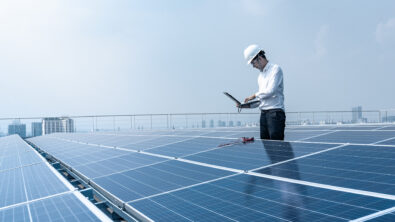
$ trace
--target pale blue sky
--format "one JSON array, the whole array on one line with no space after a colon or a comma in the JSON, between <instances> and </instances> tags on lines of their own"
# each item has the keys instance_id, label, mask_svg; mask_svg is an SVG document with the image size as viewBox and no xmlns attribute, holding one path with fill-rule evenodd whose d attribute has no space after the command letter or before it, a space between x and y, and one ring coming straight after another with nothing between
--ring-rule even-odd
<instances>
[{"instance_id":1,"label":"pale blue sky","mask_svg":"<svg viewBox=\"0 0 395 222\"><path fill-rule=\"evenodd\" d=\"M256 91L258 72L245 64L243 53L245 47L253 43L261 45L265 50L270 61L278 64L283 68L285 85L285 103L287 111L328 110L350 110L352 106L362 105L364 109L380 109L395 108L394 90L395 76L395 1L339 1L295 1L287 0L259 1L215 0L133 1L119 0L115 1L25 0L23 1L0 1L0 69L1 117L17 117L56 115L163 113L202 112L235 112L234 104L223 95L222 91L228 91L241 100Z\"/></svg>"}]
</instances>

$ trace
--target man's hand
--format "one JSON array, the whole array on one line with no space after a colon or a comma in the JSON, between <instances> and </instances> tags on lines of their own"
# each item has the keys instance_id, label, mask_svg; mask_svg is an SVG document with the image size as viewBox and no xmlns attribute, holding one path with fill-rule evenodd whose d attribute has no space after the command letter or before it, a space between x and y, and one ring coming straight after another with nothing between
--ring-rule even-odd
<instances>
[{"instance_id":1,"label":"man's hand","mask_svg":"<svg viewBox=\"0 0 395 222\"><path fill-rule=\"evenodd\" d=\"M245 98L244 103L248 103L247 102L256 98L255 94L252 95L252 96Z\"/></svg>"}]
</instances>

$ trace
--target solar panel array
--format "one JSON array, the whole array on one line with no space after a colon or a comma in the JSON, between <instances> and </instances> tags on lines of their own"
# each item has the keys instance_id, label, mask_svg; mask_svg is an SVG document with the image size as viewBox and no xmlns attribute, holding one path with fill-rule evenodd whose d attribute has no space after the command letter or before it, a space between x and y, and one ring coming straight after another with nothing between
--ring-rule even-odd
<instances>
[{"instance_id":1,"label":"solar panel array","mask_svg":"<svg viewBox=\"0 0 395 222\"><path fill-rule=\"evenodd\" d=\"M101 193L127 212L142 220L169 221L345 221L352 220L361 221L372 219L379 221L395 220L395 131L392 126L376 125L359 126L324 126L288 127L286 131L286 141L265 141L257 140L252 143L243 143L237 138L253 136L259 138L259 128L234 128L190 130L111 132L54 134L28 139L34 144L71 169Z\"/></svg>"},{"instance_id":2,"label":"solar panel array","mask_svg":"<svg viewBox=\"0 0 395 222\"><path fill-rule=\"evenodd\" d=\"M40 156L37 152L18 136L17 135L0 138L0 221L91 221L106 220L108 218L92 204L84 199L80 193L76 192L72 186Z\"/></svg>"}]
</instances>

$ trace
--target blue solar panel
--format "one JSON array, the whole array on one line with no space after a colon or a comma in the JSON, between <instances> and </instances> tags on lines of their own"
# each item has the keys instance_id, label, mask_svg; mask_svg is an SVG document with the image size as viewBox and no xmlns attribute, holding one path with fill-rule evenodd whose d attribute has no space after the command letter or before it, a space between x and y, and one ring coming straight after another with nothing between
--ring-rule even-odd
<instances>
[{"instance_id":1,"label":"blue solar panel","mask_svg":"<svg viewBox=\"0 0 395 222\"><path fill-rule=\"evenodd\" d=\"M336 132L329 134L312 138L306 141L323 142L345 143L349 143L368 144L378 142L382 140L388 139L394 137L395 137L395 131L339 131L341 132Z\"/></svg>"},{"instance_id":2,"label":"blue solar panel","mask_svg":"<svg viewBox=\"0 0 395 222\"><path fill-rule=\"evenodd\" d=\"M386 214L379 217L375 218L371 220L368 221L381 222L388 222L395 221L395 214L393 213L388 213L390 214Z\"/></svg>"},{"instance_id":3,"label":"blue solar panel","mask_svg":"<svg viewBox=\"0 0 395 222\"><path fill-rule=\"evenodd\" d=\"M209 183L141 200L129 202L130 205L154 220L161 221L172 221L185 220L196 221L200 220L205 221L228 221L232 220L253 221L257 220L266 221L281 221L285 220L292 221L345 221L358 218L385 209L389 206L394 205L395 201L335 191L278 181L247 175L239 175Z\"/></svg>"},{"instance_id":4,"label":"blue solar panel","mask_svg":"<svg viewBox=\"0 0 395 222\"><path fill-rule=\"evenodd\" d=\"M344 187L395 195L395 147L363 146L351 145L319 154L307 157L259 170L256 172L295 179Z\"/></svg>"},{"instance_id":5,"label":"blue solar panel","mask_svg":"<svg viewBox=\"0 0 395 222\"><path fill-rule=\"evenodd\" d=\"M1 164L0 175L0 221L30 221L30 214L33 221L56 221L60 220L67 221L97 221L99 220L91 210L83 204L83 201L79 200L75 195L70 193L72 189L71 185L64 182L37 153L18 136L10 136L8 137L0 138L0 160Z\"/></svg>"},{"instance_id":6,"label":"blue solar panel","mask_svg":"<svg viewBox=\"0 0 395 222\"><path fill-rule=\"evenodd\" d=\"M0 172L0 182L1 180L0 187L0 208L6 206L26 201L26 195L24 189L24 185L22 176L22 172L20 168L9 170L8 170Z\"/></svg>"},{"instance_id":7,"label":"blue solar panel","mask_svg":"<svg viewBox=\"0 0 395 222\"><path fill-rule=\"evenodd\" d=\"M125 172L111 175L94 179L93 181L103 188L107 190L124 201L129 201L140 198L179 188L226 176L232 174L231 172L216 169L177 161L169 161Z\"/></svg>"},{"instance_id":8,"label":"blue solar panel","mask_svg":"<svg viewBox=\"0 0 395 222\"><path fill-rule=\"evenodd\" d=\"M70 194L66 194L33 202L29 204L32 217L33 221L79 221L83 222L88 221L99 221L99 218L95 215L73 194L69 193Z\"/></svg>"},{"instance_id":9,"label":"blue solar panel","mask_svg":"<svg viewBox=\"0 0 395 222\"><path fill-rule=\"evenodd\" d=\"M258 140L257 142L246 144L238 144L230 146L226 146L221 148L185 157L187 159L215 165L227 167L236 169L249 170L273 163L272 158L277 158L282 159L282 161L296 157L323 150L336 146L337 145L325 144L299 143L293 143L270 141L263 141Z\"/></svg>"},{"instance_id":10,"label":"blue solar panel","mask_svg":"<svg viewBox=\"0 0 395 222\"><path fill-rule=\"evenodd\" d=\"M391 126L385 126L384 128L384 126L378 129L379 130L395 130L395 126L393 125L389 125Z\"/></svg>"},{"instance_id":11,"label":"blue solar panel","mask_svg":"<svg viewBox=\"0 0 395 222\"><path fill-rule=\"evenodd\" d=\"M3 222L13 221L14 222L21 222L30 221L27 205L22 205L16 207L8 208L1 210L0 211L0 221Z\"/></svg>"},{"instance_id":12,"label":"blue solar panel","mask_svg":"<svg viewBox=\"0 0 395 222\"><path fill-rule=\"evenodd\" d=\"M129 154L120 156L96 162L74 166L78 171L84 175L89 178L94 178L111 174L144 166L163 161L168 159L137 153L131 153Z\"/></svg>"},{"instance_id":13,"label":"blue solar panel","mask_svg":"<svg viewBox=\"0 0 395 222\"><path fill-rule=\"evenodd\" d=\"M245 144L231 144L235 139L208 138L204 136L225 136L234 137L259 135L257 128L250 130L231 129L191 131L174 131L128 132L122 135L100 134L57 134L30 140L77 171L91 179L94 185L102 188L105 193L113 195L155 220L213 220L217 221L232 220L250 221L260 219L272 221L279 220L292 220L309 221L318 220L339 221L359 218L394 206L394 201L382 199L395 194L392 190L395 184L394 166L395 152L392 146L345 146L338 143L361 143L390 142L395 135L395 131L369 131L372 127L361 127L362 131L351 131L360 128L342 127L343 131L328 131L328 127L316 128L311 131L302 131L297 128L287 129L285 139L319 141L323 143L261 141ZM230 171L220 170L221 166L241 170L251 170L259 168L258 174L263 177L267 174L282 177L275 180L244 174L236 176ZM114 149L62 140L53 137L112 146L116 146L145 151L144 153L120 152ZM339 191L342 187L354 189L355 194L362 190L374 192L381 198L358 195ZM309 182L331 185L339 187L331 190L309 186ZM176 160L168 160L150 155L150 153L180 158ZM297 179L302 185L283 182L284 178ZM169 136L162 135L199 135L206 135L201 137ZM181 158L196 161L201 163L183 162ZM338 144L326 144L322 142L334 142Z\"/></svg>"},{"instance_id":14,"label":"blue solar panel","mask_svg":"<svg viewBox=\"0 0 395 222\"><path fill-rule=\"evenodd\" d=\"M366 126L340 126L330 129L333 130L373 130L381 128L383 126L373 126L375 125L371 126L370 125Z\"/></svg>"},{"instance_id":15,"label":"blue solar panel","mask_svg":"<svg viewBox=\"0 0 395 222\"><path fill-rule=\"evenodd\" d=\"M389 145L394 145L395 147L395 138L393 139L391 139L383 141L379 143L376 144Z\"/></svg>"},{"instance_id":16,"label":"blue solar panel","mask_svg":"<svg viewBox=\"0 0 395 222\"><path fill-rule=\"evenodd\" d=\"M24 166L37 163L43 162L43 160L36 154L38 153L33 152L33 150L32 150L28 152L19 153L19 160L21 164L19 165Z\"/></svg>"},{"instance_id":17,"label":"blue solar panel","mask_svg":"<svg viewBox=\"0 0 395 222\"><path fill-rule=\"evenodd\" d=\"M311 126L305 125L307 126L286 126L286 128L285 129L289 131L293 131L306 130L318 130L316 131L325 130L331 130L337 126Z\"/></svg>"},{"instance_id":18,"label":"blue solar panel","mask_svg":"<svg viewBox=\"0 0 395 222\"><path fill-rule=\"evenodd\" d=\"M149 140L148 140L141 142L130 144L122 146L124 148L129 148L135 150L143 150L151 148L153 148L165 145L179 142L183 141L194 138L192 137L186 137L166 136L162 136L157 138L156 138Z\"/></svg>"},{"instance_id":19,"label":"blue solar panel","mask_svg":"<svg viewBox=\"0 0 395 222\"><path fill-rule=\"evenodd\" d=\"M0 172L8 169L12 169L20 166L19 159L18 155L7 155L9 156L4 156L1 158L0 167Z\"/></svg>"},{"instance_id":20,"label":"blue solar panel","mask_svg":"<svg viewBox=\"0 0 395 222\"><path fill-rule=\"evenodd\" d=\"M168 145L165 145L157 148L145 150L148 152L158 154L165 155L173 157L178 157L187 155L215 148L222 144L230 143L236 141L233 139L224 139L210 138L198 137L200 138L196 138L181 142Z\"/></svg>"},{"instance_id":21,"label":"blue solar panel","mask_svg":"<svg viewBox=\"0 0 395 222\"><path fill-rule=\"evenodd\" d=\"M29 200L35 199L55 194L65 192L69 190L64 183L60 181L50 169L43 163L41 164L33 165L28 167L22 168L24 176L24 180L26 185L26 189Z\"/></svg>"},{"instance_id":22,"label":"blue solar panel","mask_svg":"<svg viewBox=\"0 0 395 222\"><path fill-rule=\"evenodd\" d=\"M211 132L203 134L202 136L211 137L223 137L232 138L236 138L238 137L233 135L238 134L238 132L226 131L218 131L216 132ZM250 134L252 133L247 133Z\"/></svg>"},{"instance_id":23,"label":"blue solar panel","mask_svg":"<svg viewBox=\"0 0 395 222\"><path fill-rule=\"evenodd\" d=\"M331 132L332 131L285 131L285 137L284 139L288 141L301 140L303 140L323 134Z\"/></svg>"}]
</instances>

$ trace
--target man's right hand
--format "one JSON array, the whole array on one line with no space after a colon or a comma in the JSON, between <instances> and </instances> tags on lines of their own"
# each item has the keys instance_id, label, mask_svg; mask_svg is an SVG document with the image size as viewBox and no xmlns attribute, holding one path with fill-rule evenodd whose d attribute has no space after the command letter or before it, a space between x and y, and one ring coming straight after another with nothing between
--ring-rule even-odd
<instances>
[{"instance_id":1,"label":"man's right hand","mask_svg":"<svg viewBox=\"0 0 395 222\"><path fill-rule=\"evenodd\" d=\"M247 102L256 98L255 94L249 97L245 98L244 103L248 103Z\"/></svg>"}]
</instances>

